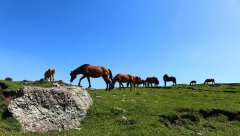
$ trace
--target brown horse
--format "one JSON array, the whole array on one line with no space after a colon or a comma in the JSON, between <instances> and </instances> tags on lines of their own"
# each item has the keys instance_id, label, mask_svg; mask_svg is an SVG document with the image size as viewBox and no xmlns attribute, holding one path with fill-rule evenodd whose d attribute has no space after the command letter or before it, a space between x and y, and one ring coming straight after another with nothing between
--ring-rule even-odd
<instances>
[{"instance_id":1,"label":"brown horse","mask_svg":"<svg viewBox=\"0 0 240 136\"><path fill-rule=\"evenodd\" d=\"M112 81L112 74L111 70L106 68L107 67L97 66L92 66L88 64L84 64L73 71L71 71L70 75L71 77L70 82L74 82L72 81L78 76L76 75L80 74L84 75L80 78L78 85L79 86L81 86L81 80L87 77L89 85L89 88L91 88L90 77L97 78L102 77L104 80L106 84L106 90L109 90L110 92L110 82L111 84L110 78Z\"/></svg>"},{"instance_id":2,"label":"brown horse","mask_svg":"<svg viewBox=\"0 0 240 136\"><path fill-rule=\"evenodd\" d=\"M44 74L44 80L46 80L50 79L50 81L54 81L54 79L55 69L53 68L49 68Z\"/></svg>"},{"instance_id":3,"label":"brown horse","mask_svg":"<svg viewBox=\"0 0 240 136\"><path fill-rule=\"evenodd\" d=\"M138 76L134 76L133 81L133 86L135 87L140 85L141 83L142 85L142 81L140 77ZM127 83L127 87L129 87L129 84L131 83Z\"/></svg>"},{"instance_id":4,"label":"brown horse","mask_svg":"<svg viewBox=\"0 0 240 136\"><path fill-rule=\"evenodd\" d=\"M143 83L142 82L142 81L140 77L139 76L135 76L134 79L134 86L138 86Z\"/></svg>"},{"instance_id":5,"label":"brown horse","mask_svg":"<svg viewBox=\"0 0 240 136\"><path fill-rule=\"evenodd\" d=\"M147 86L151 85L151 87L154 82L155 86L158 86L159 85L159 81L157 77L148 77L145 81L145 85Z\"/></svg>"},{"instance_id":6,"label":"brown horse","mask_svg":"<svg viewBox=\"0 0 240 136\"><path fill-rule=\"evenodd\" d=\"M117 74L113 79L111 85L111 89L113 89L115 85L116 82L119 82L119 89L124 88L124 91L125 89L124 85L123 87L123 83L131 84L130 85L131 89L134 83L134 76L129 74Z\"/></svg>"},{"instance_id":7,"label":"brown horse","mask_svg":"<svg viewBox=\"0 0 240 136\"><path fill-rule=\"evenodd\" d=\"M143 86L146 86L146 81L142 79L141 82L142 85L143 83Z\"/></svg>"}]
</instances>

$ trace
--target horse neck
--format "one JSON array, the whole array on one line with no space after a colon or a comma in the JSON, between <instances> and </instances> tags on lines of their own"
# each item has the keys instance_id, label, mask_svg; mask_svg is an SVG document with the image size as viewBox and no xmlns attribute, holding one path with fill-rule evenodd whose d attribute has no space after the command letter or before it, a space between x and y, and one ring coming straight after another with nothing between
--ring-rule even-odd
<instances>
[{"instance_id":1,"label":"horse neck","mask_svg":"<svg viewBox=\"0 0 240 136\"><path fill-rule=\"evenodd\" d=\"M74 70L73 73L77 75L79 74L83 74L83 72L82 68L78 68Z\"/></svg>"},{"instance_id":2,"label":"horse neck","mask_svg":"<svg viewBox=\"0 0 240 136\"><path fill-rule=\"evenodd\" d=\"M112 81L112 85L115 85L116 81L116 78L113 78Z\"/></svg>"},{"instance_id":3,"label":"horse neck","mask_svg":"<svg viewBox=\"0 0 240 136\"><path fill-rule=\"evenodd\" d=\"M169 77L168 76L164 76L164 80L168 81L169 79Z\"/></svg>"}]
</instances>

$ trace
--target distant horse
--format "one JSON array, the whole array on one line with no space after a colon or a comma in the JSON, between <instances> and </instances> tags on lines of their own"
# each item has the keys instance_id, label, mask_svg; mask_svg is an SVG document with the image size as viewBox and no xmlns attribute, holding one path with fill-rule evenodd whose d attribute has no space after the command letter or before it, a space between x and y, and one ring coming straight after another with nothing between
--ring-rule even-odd
<instances>
[{"instance_id":1,"label":"distant horse","mask_svg":"<svg viewBox=\"0 0 240 136\"><path fill-rule=\"evenodd\" d=\"M70 82L74 82L72 81L78 76L76 75L80 74L84 75L80 78L78 85L79 86L81 86L81 80L87 77L89 85L89 88L91 88L90 77L97 78L102 77L104 80L106 84L106 90L109 90L110 92L110 82L111 84L110 78L112 81L112 74L111 70L106 68L107 67L97 66L92 66L88 64L84 64L73 71L71 71L70 75L71 77Z\"/></svg>"},{"instance_id":2,"label":"distant horse","mask_svg":"<svg viewBox=\"0 0 240 136\"><path fill-rule=\"evenodd\" d=\"M172 76L170 78L166 73L163 77L163 79L165 83L165 88L166 86L166 82L171 82L169 81L173 82L173 86L176 85L177 85L176 80L176 78Z\"/></svg>"},{"instance_id":3,"label":"distant horse","mask_svg":"<svg viewBox=\"0 0 240 136\"><path fill-rule=\"evenodd\" d=\"M213 79L206 79L204 83L205 84L209 84L210 83L215 84L215 80Z\"/></svg>"},{"instance_id":4,"label":"distant horse","mask_svg":"<svg viewBox=\"0 0 240 136\"><path fill-rule=\"evenodd\" d=\"M140 85L141 83L142 85L142 81L140 77L138 76L134 76L133 80L134 78L133 83L134 88L135 87ZM131 83L127 83L127 87L129 87L129 84Z\"/></svg>"},{"instance_id":5,"label":"distant horse","mask_svg":"<svg viewBox=\"0 0 240 136\"><path fill-rule=\"evenodd\" d=\"M197 81L194 80L190 82L190 86L192 86L196 85Z\"/></svg>"},{"instance_id":6,"label":"distant horse","mask_svg":"<svg viewBox=\"0 0 240 136\"><path fill-rule=\"evenodd\" d=\"M50 81L54 81L54 79L55 69L53 68L49 68L46 72L45 70L44 76L44 80L46 80L50 79Z\"/></svg>"},{"instance_id":7,"label":"distant horse","mask_svg":"<svg viewBox=\"0 0 240 136\"><path fill-rule=\"evenodd\" d=\"M124 88L124 91L125 89L124 85L123 87L123 83L131 84L130 85L131 89L134 83L134 79L135 80L133 75L127 74L117 74L113 79L111 85L111 89L113 89L115 85L116 82L119 82L119 89Z\"/></svg>"},{"instance_id":8,"label":"distant horse","mask_svg":"<svg viewBox=\"0 0 240 136\"><path fill-rule=\"evenodd\" d=\"M156 87L157 86L159 85L159 81L157 77L147 77L145 81L145 86L149 86L149 85L153 86L153 83Z\"/></svg>"},{"instance_id":9,"label":"distant horse","mask_svg":"<svg viewBox=\"0 0 240 136\"><path fill-rule=\"evenodd\" d=\"M142 85L143 83L143 87L146 86L146 81L142 79L141 82Z\"/></svg>"}]
</instances>

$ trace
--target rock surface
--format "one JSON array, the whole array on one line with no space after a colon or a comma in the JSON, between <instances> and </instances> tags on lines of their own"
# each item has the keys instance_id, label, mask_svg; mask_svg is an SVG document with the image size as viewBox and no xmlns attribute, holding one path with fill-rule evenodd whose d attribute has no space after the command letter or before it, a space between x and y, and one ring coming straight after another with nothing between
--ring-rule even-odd
<instances>
[{"instance_id":1,"label":"rock surface","mask_svg":"<svg viewBox=\"0 0 240 136\"><path fill-rule=\"evenodd\" d=\"M23 96L17 98L11 101L8 107L8 109L13 115L20 123L23 131L41 132L55 130L62 130L76 128L80 127L80 121L84 118L87 113L87 110L91 105L93 103L91 98L87 91L81 88L77 87L65 87L62 86L58 87L47 88L33 87L24 87L20 90L23 94Z\"/></svg>"}]
</instances>

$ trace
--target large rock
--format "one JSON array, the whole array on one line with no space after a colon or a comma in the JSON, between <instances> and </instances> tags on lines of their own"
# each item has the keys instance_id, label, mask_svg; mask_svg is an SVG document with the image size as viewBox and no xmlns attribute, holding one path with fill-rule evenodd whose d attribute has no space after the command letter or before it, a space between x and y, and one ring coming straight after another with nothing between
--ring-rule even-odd
<instances>
[{"instance_id":1,"label":"large rock","mask_svg":"<svg viewBox=\"0 0 240 136\"><path fill-rule=\"evenodd\" d=\"M87 113L87 109L89 108L92 103L90 96L87 91L81 88L77 87L59 87L46 88L34 87L23 87L20 91L24 95L11 101L8 107L8 109L13 115L20 123L23 131L28 131L37 132L55 130L62 130L76 128L80 127L80 121L84 118Z\"/></svg>"}]
</instances>

